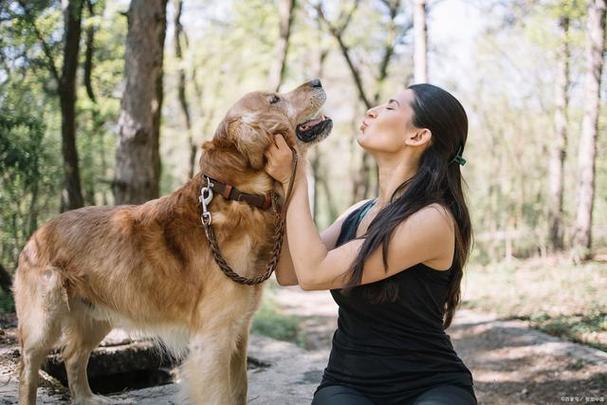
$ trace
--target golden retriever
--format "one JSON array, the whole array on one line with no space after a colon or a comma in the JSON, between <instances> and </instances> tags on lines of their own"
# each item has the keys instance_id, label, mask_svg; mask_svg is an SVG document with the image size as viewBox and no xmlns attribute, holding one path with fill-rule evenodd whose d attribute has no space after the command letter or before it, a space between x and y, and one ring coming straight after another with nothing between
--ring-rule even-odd
<instances>
[{"instance_id":1,"label":"golden retriever","mask_svg":"<svg viewBox=\"0 0 607 405\"><path fill-rule=\"evenodd\" d=\"M201 222L201 204L198 199L205 175L222 181L245 193L264 195L272 191L282 194L279 186L264 171L264 152L277 133L283 134L290 145L301 151L309 144L324 138L331 130L331 120L318 112L327 97L319 80L312 80L285 94L255 92L247 94L230 108L211 140L203 144L199 172L181 188L171 194L142 204L111 207L86 207L61 214L36 231L21 252L14 287L21 350L19 399L21 404L35 404L39 367L51 348L57 344L61 347L73 402L80 404L108 403L107 399L92 393L88 384L86 368L90 353L114 326L118 326L156 337L172 354L186 356L181 366L183 402L199 404L245 404L247 399L246 349L251 318L261 298L262 287L238 284L222 274L213 258ZM214 231L225 259L242 276L253 277L264 272L266 263L271 257L274 216L271 210L264 210L240 201L230 201L217 192L210 206Z\"/></svg>"}]
</instances>

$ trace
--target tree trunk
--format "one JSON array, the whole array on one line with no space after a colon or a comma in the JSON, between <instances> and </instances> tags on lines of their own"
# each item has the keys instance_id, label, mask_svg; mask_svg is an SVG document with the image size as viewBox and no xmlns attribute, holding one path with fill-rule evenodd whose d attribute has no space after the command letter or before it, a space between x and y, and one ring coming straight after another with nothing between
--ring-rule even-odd
<instances>
[{"instance_id":1,"label":"tree trunk","mask_svg":"<svg viewBox=\"0 0 607 405\"><path fill-rule=\"evenodd\" d=\"M119 142L116 154L116 171L114 185L115 204L141 203L159 196L160 172L161 168L159 152L159 135L161 111L163 96L162 80L163 76L163 55L166 27L166 8L167 0L132 0L128 13L128 29L125 53L125 67L126 83L121 104L121 115L119 119Z\"/></svg>"},{"instance_id":2,"label":"tree trunk","mask_svg":"<svg viewBox=\"0 0 607 405\"><path fill-rule=\"evenodd\" d=\"M290 40L291 29L293 21L294 11L296 4L296 0L279 0L278 8L279 14L279 37L277 45L277 53L276 62L271 68L269 76L269 88L270 88L278 92L283 82L286 68L286 64Z\"/></svg>"},{"instance_id":3,"label":"tree trunk","mask_svg":"<svg viewBox=\"0 0 607 405\"><path fill-rule=\"evenodd\" d=\"M555 138L551 151L549 167L549 238L551 249L555 251L561 251L564 247L563 237L564 229L562 220L563 216L564 165L566 156L567 142L567 121L569 74L569 62L570 54L568 41L569 23L569 16L562 16L560 20L561 40L557 57L559 66L556 83L556 108L554 120L555 124Z\"/></svg>"},{"instance_id":4,"label":"tree trunk","mask_svg":"<svg viewBox=\"0 0 607 405\"><path fill-rule=\"evenodd\" d=\"M416 0L414 12L414 67L415 75L414 77L415 83L425 83L428 81L427 62L427 31L426 18L427 14L426 5L426 0Z\"/></svg>"},{"instance_id":5,"label":"tree trunk","mask_svg":"<svg viewBox=\"0 0 607 405\"><path fill-rule=\"evenodd\" d=\"M320 169L322 165L321 161L323 156L321 148L315 148L310 160L311 164L310 166L312 175L313 195L312 201L313 205L312 209L314 222L318 224L320 219L319 214L320 213L319 184L323 175ZM324 76L324 70L325 62L329 52L328 48L321 46L323 36L322 25L319 19L316 20L317 28L316 32L317 36L315 45L313 48L316 52L316 57L315 76L321 80ZM329 188L326 197L328 202L332 202L331 191ZM335 218L330 215L329 222L331 223Z\"/></svg>"},{"instance_id":6,"label":"tree trunk","mask_svg":"<svg viewBox=\"0 0 607 405\"><path fill-rule=\"evenodd\" d=\"M186 74L183 62L183 52L182 47L183 27L180 20L183 8L183 4L182 0L175 0L174 5L174 37L175 55L178 65L178 97L180 106L184 116L187 135L189 158L189 167L188 172L189 178L193 177L195 170L195 165L196 147L193 141L192 127L190 109L185 86L186 78Z\"/></svg>"},{"instance_id":7,"label":"tree trunk","mask_svg":"<svg viewBox=\"0 0 607 405\"><path fill-rule=\"evenodd\" d=\"M76 99L76 77L78 65L79 46L81 34L81 26L82 4L81 0L70 0L64 7L64 35L63 64L59 90L59 95L62 120L61 128L64 177L64 187L61 200L61 210L64 211L82 207L83 203L78 162L78 154L76 144L76 113L75 109Z\"/></svg>"},{"instance_id":8,"label":"tree trunk","mask_svg":"<svg viewBox=\"0 0 607 405\"><path fill-rule=\"evenodd\" d=\"M85 59L83 69L84 69L83 76L83 81L88 97L92 102L96 102L92 83L93 59L95 51L94 47L95 41L95 25L90 23L86 30L85 41ZM93 0L85 0L87 5L88 14L89 18L95 18L94 4Z\"/></svg>"},{"instance_id":9,"label":"tree trunk","mask_svg":"<svg viewBox=\"0 0 607 405\"><path fill-rule=\"evenodd\" d=\"M600 101L600 85L603 62L603 53L605 49L605 20L607 0L590 0L588 9L587 42L586 52L587 62L587 69L585 83L585 109L579 147L578 164L578 182L576 223L573 238L574 257L576 261L588 259L591 255L592 237L591 233L595 179L596 140L597 136Z\"/></svg>"},{"instance_id":10,"label":"tree trunk","mask_svg":"<svg viewBox=\"0 0 607 405\"><path fill-rule=\"evenodd\" d=\"M0 288L6 292L7 294L11 294L12 280L10 273L0 264Z\"/></svg>"}]
</instances>

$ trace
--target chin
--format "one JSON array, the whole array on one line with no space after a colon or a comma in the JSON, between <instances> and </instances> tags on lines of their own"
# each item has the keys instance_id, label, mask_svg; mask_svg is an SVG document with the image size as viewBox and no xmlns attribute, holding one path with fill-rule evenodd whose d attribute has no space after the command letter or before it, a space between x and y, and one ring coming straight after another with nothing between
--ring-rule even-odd
<instances>
[{"instance_id":1,"label":"chin","mask_svg":"<svg viewBox=\"0 0 607 405\"><path fill-rule=\"evenodd\" d=\"M370 146L372 149L372 143L368 136L363 133L359 133L356 140L359 146L364 149L367 150Z\"/></svg>"},{"instance_id":2,"label":"chin","mask_svg":"<svg viewBox=\"0 0 607 405\"><path fill-rule=\"evenodd\" d=\"M400 146L396 144L391 140L384 137L378 136L370 136L370 134L364 134L362 133L357 136L357 142L364 151L373 155L378 154L394 153L398 152Z\"/></svg>"}]
</instances>

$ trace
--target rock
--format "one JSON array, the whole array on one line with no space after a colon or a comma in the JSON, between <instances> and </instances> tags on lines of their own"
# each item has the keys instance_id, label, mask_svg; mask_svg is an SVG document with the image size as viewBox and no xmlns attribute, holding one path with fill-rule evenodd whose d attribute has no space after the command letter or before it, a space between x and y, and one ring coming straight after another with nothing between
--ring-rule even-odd
<instances>
[{"instance_id":1,"label":"rock","mask_svg":"<svg viewBox=\"0 0 607 405\"><path fill-rule=\"evenodd\" d=\"M249 340L249 362L263 365L248 370L249 383L248 402L257 405L294 404L310 404L315 388L319 383L328 358L328 351L321 351L307 352L291 343L279 341L270 338L252 335ZM145 405L165 404L176 404L177 383L163 386L147 388L110 397L122 403L129 403Z\"/></svg>"},{"instance_id":2,"label":"rock","mask_svg":"<svg viewBox=\"0 0 607 405\"><path fill-rule=\"evenodd\" d=\"M252 335L249 339L249 402L257 405L290 403L291 404L303 404L310 403L315 389L320 381L328 356L328 350L308 352L291 343L279 341L270 338ZM150 353L157 351L146 341L114 346L108 345L98 347L90 360L98 362L98 368L93 368L95 376L103 380L106 373L101 366L107 366L107 370L118 372L125 370L129 360L135 361L138 367L148 364ZM177 404L178 384L173 383L164 385L128 391L107 396L117 403L150 405L163 404ZM0 405L17 403L18 382L15 373L16 360L0 363ZM38 390L38 404L51 404L68 403L67 389L60 386L53 377L42 371L44 382ZM1 348L0 357L10 359L14 348ZM150 351L141 356L141 351ZM51 358L57 361L55 353ZM118 359L112 364L112 358Z\"/></svg>"}]
</instances>

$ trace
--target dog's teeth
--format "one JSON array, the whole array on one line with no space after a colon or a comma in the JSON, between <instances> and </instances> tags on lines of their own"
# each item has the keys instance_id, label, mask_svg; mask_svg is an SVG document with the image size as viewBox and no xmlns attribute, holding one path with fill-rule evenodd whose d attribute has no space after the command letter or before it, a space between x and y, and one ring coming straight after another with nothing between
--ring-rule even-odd
<instances>
[{"instance_id":1,"label":"dog's teeth","mask_svg":"<svg viewBox=\"0 0 607 405\"><path fill-rule=\"evenodd\" d=\"M299 124L297 125L301 125L305 123L306 122L320 118L322 118L322 120L326 119L326 116L320 112L320 110L303 118Z\"/></svg>"}]
</instances>

